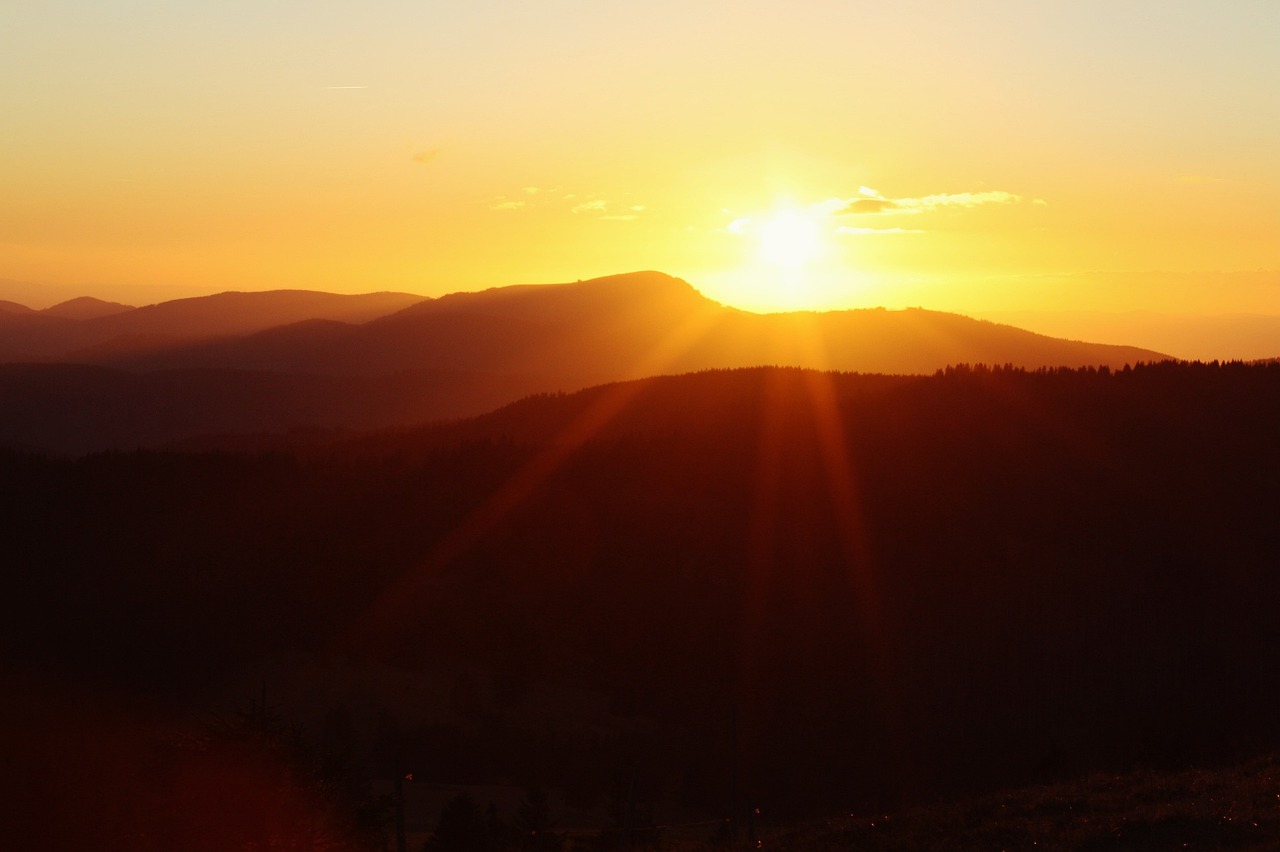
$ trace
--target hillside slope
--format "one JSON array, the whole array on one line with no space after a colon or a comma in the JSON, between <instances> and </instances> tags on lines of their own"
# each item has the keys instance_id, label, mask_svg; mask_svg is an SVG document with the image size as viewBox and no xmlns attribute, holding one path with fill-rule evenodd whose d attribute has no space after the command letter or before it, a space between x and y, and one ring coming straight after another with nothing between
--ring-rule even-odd
<instances>
[{"instance_id":1,"label":"hillside slope","mask_svg":"<svg viewBox=\"0 0 1280 852\"><path fill-rule=\"evenodd\" d=\"M874 377L767 368L656 378L529 400L476 420L276 454L105 454L67 462L0 453L8 586L0 621L6 668L92 722L102 692L129 706L154 702L206 713L211 702L269 681L273 697L316 722L342 703L372 762L377 731L399 730L396 755L434 783L505 778L560 787L581 800L599 801L621 773L645 803L673 799L719 814L731 766L743 796L781 814L908 801L1111 767L1202 764L1280 746L1280 626L1273 614L1278 594L1280 367L1165 364L1124 371L953 370L926 377Z\"/></svg>"},{"instance_id":2,"label":"hillside slope","mask_svg":"<svg viewBox=\"0 0 1280 852\"><path fill-rule=\"evenodd\" d=\"M560 285L508 287L429 300L390 293L361 297L289 292L234 294L173 302L78 322L39 314L10 315L4 339L9 348L57 339L61 360L96 367L96 371L55 364L8 364L0 375L0 444L70 452L158 444L218 433L282 432L293 428L366 430L475 415L532 393L568 391L619 380L713 369L774 365L871 373L926 374L956 363L1010 364L1021 367L1122 365L1161 359L1152 351L1059 340L1009 327L938 312L870 310L760 315L734 310L709 301L685 282L660 273L644 272Z\"/></svg>"}]
</instances>

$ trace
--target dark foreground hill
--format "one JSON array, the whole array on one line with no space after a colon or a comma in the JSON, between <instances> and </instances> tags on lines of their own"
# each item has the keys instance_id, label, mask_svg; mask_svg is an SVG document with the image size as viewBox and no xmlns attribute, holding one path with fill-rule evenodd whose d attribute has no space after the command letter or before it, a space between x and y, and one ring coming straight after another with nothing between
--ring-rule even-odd
<instances>
[{"instance_id":1,"label":"dark foreground hill","mask_svg":"<svg viewBox=\"0 0 1280 852\"><path fill-rule=\"evenodd\" d=\"M729 309L704 298L685 282L657 273L638 273L560 285L509 287L426 300L389 293L362 297L299 293L229 294L157 305L79 322L52 317L13 314L0 342L12 349L23 342L55 363L0 364L0 445L70 452L158 445L213 434L279 433L292 429L365 430L475 415L533 393L568 391L611 381L715 368L773 365L900 374L926 374L956 363L996 363L1025 367L1122 365L1161 359L1154 351L1055 339L961 316L920 310L872 310L760 315ZM26 327L37 320L61 323L52 337L45 325ZM45 333L39 346L22 331ZM394 313L388 305L415 302Z\"/></svg>"},{"instance_id":2,"label":"dark foreground hill","mask_svg":"<svg viewBox=\"0 0 1280 852\"><path fill-rule=\"evenodd\" d=\"M232 810L234 785L199 784L147 749L155 731L212 713L267 686L273 702L365 774L412 772L425 783L539 783L580 807L717 816L754 803L780 817L891 805L1104 769L1213 763L1276 748L1280 695L1280 524L1280 366L1164 364L1119 371L951 369L930 377L883 377L768 368L655 378L528 400L475 421L260 455L117 453L67 460L0 454L6 570L0 636L10 688L7 729L22 745L10 774L28 779L28 808L74 822L65 791L84 787L81 769L48 761L70 742L98 741L93 788L105 812L130 812L156 796L177 796L192 818Z\"/></svg>"}]
</instances>

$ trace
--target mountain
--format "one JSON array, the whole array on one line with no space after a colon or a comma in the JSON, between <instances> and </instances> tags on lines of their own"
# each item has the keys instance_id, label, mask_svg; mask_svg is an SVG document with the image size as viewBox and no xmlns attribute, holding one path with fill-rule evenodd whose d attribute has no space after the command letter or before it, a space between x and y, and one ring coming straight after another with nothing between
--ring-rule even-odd
<instances>
[{"instance_id":1,"label":"mountain","mask_svg":"<svg viewBox=\"0 0 1280 852\"><path fill-rule=\"evenodd\" d=\"M455 294L420 303L354 328L271 329L248 339L232 339L151 351L78 353L81 359L100 364L147 370L184 368L267 369L289 372L373 375L402 370L453 370L538 377L543 390L569 390L597 383L654 374L766 364L868 372L927 373L953 363L1010 363L1025 367L1103 365L1115 367L1164 357L1150 350L1065 341L959 316L915 309L904 311L866 310L756 314L725 307L703 297L688 283L660 273L644 272L558 285L521 286Z\"/></svg>"},{"instance_id":2,"label":"mountain","mask_svg":"<svg viewBox=\"0 0 1280 852\"><path fill-rule=\"evenodd\" d=\"M986 318L1058 337L1119 342L1151 348L1188 360L1257 360L1280 357L1280 316L1263 314L1184 315L1139 311L1116 313L1077 311L1010 311L985 313Z\"/></svg>"},{"instance_id":3,"label":"mountain","mask_svg":"<svg viewBox=\"0 0 1280 852\"><path fill-rule=\"evenodd\" d=\"M0 313L0 361L36 361L93 362L142 353L156 354L194 342L252 333L281 325L318 319L359 324L424 300L422 296L403 293L380 293L349 295L297 290L281 290L258 292L227 292L209 296L174 300L126 310L108 312L102 307L109 303L86 304L78 299L17 320Z\"/></svg>"},{"instance_id":4,"label":"mountain","mask_svg":"<svg viewBox=\"0 0 1280 852\"><path fill-rule=\"evenodd\" d=\"M15 302L4 300L0 300L0 314L26 314L33 313L32 309L26 306Z\"/></svg>"},{"instance_id":5,"label":"mountain","mask_svg":"<svg viewBox=\"0 0 1280 852\"><path fill-rule=\"evenodd\" d=\"M110 302L86 296L68 300L44 309L43 314L76 320L95 319L131 311L135 307L114 302Z\"/></svg>"},{"instance_id":6,"label":"mountain","mask_svg":"<svg viewBox=\"0 0 1280 852\"><path fill-rule=\"evenodd\" d=\"M957 315L915 309L753 314L710 302L686 282L657 272L643 272L564 284L507 287L428 300L396 293L359 297L282 291L259 294L235 293L171 302L78 323L55 317L64 361L107 369L95 372L54 369L51 365L9 364L0 375L0 443L75 451L183 440L199 435L307 428L368 430L473 415L534 393L563 391L647 376L770 364L869 373L926 374L956 363L1010 364L1029 368L1084 365L1116 367L1163 358L1154 351L1060 340Z\"/></svg>"}]
</instances>

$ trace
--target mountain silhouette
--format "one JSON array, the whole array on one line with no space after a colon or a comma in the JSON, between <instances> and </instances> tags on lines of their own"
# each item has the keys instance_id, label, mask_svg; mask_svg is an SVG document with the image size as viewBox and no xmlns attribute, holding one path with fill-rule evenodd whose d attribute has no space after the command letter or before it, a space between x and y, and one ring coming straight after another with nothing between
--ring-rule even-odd
<instances>
[{"instance_id":1,"label":"mountain silhouette","mask_svg":"<svg viewBox=\"0 0 1280 852\"><path fill-rule=\"evenodd\" d=\"M1280 316L1261 314L1182 315L1143 311L1112 313L1096 311L1006 311L986 313L985 317L997 322L1035 330L1043 334L1103 341L1120 341L1169 353L1177 358L1208 361L1217 359L1261 360L1280 356Z\"/></svg>"},{"instance_id":2,"label":"mountain silhouette","mask_svg":"<svg viewBox=\"0 0 1280 852\"><path fill-rule=\"evenodd\" d=\"M76 320L96 319L101 317L110 316L134 310L133 306L102 300L92 297L84 296L68 300L44 309L42 313L49 316L56 316Z\"/></svg>"},{"instance_id":3,"label":"mountain silhouette","mask_svg":"<svg viewBox=\"0 0 1280 852\"><path fill-rule=\"evenodd\" d=\"M661 373L768 364L867 372L926 373L957 362L1010 363L1023 367L1106 365L1112 367L1164 357L1153 351L1060 340L957 315L915 309L906 311L860 310L756 314L725 307L704 297L685 281L655 272L641 272L566 284L506 287L424 301L350 329L316 325L266 330L255 336L164 349L80 352L78 360L144 370L184 368L267 369L289 372L372 375L405 370L455 370L540 377L544 390L569 390L597 383Z\"/></svg>"},{"instance_id":4,"label":"mountain silhouette","mask_svg":"<svg viewBox=\"0 0 1280 852\"><path fill-rule=\"evenodd\" d=\"M61 352L38 360L107 368L115 372L54 369L48 364L10 364L0 375L0 443L74 451L182 440L199 435L312 428L366 430L479 414L533 393L565 391L645 376L766 365L871 373L926 374L957 363L1008 364L1026 368L1122 365L1163 359L1156 351L1062 340L952 314L915 309L756 314L725 307L701 295L688 282L657 272L641 272L563 284L514 286L429 299L401 294L342 296L296 291L237 293L168 302L77 322L62 317L12 316L5 331L9 347Z\"/></svg>"},{"instance_id":5,"label":"mountain silhouette","mask_svg":"<svg viewBox=\"0 0 1280 852\"><path fill-rule=\"evenodd\" d=\"M0 361L28 361L97 362L144 352L156 353L196 341L252 333L280 325L314 319L361 323L423 300L423 296L400 293L378 293L351 295L295 290L255 292L227 292L209 296L174 300L137 308L107 312L107 302L72 300L45 311L17 315L0 313Z\"/></svg>"},{"instance_id":6,"label":"mountain silhouette","mask_svg":"<svg viewBox=\"0 0 1280 852\"><path fill-rule=\"evenodd\" d=\"M24 305L12 301L4 300L0 300L0 314L26 314L35 313L32 309Z\"/></svg>"}]
</instances>

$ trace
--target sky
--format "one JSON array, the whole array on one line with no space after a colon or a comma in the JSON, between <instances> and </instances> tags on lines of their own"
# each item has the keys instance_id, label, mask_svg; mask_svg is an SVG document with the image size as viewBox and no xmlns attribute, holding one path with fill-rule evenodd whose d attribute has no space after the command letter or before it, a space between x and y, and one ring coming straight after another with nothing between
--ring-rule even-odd
<instances>
[{"instance_id":1,"label":"sky","mask_svg":"<svg viewBox=\"0 0 1280 852\"><path fill-rule=\"evenodd\" d=\"M6 0L0 13L0 295L38 308L80 294L137 304L218 291L300 288L345 292L396 290L432 295L510 284L559 282L645 268L680 276L717 301L753 310L916 305L945 310L1076 310L1280 313L1280 3L1275 0L788 0L646 0L468 0L284 0Z\"/></svg>"}]
</instances>

